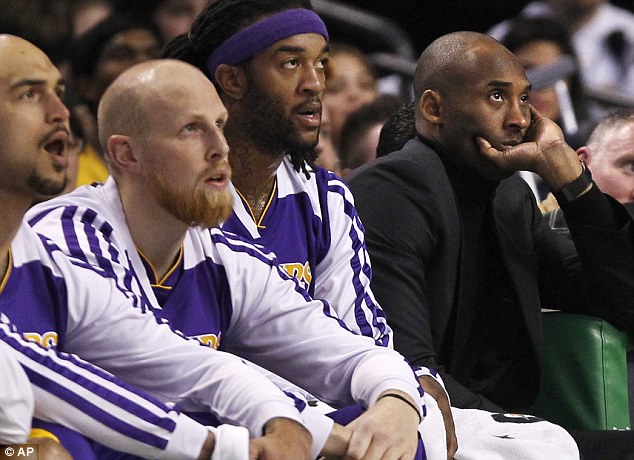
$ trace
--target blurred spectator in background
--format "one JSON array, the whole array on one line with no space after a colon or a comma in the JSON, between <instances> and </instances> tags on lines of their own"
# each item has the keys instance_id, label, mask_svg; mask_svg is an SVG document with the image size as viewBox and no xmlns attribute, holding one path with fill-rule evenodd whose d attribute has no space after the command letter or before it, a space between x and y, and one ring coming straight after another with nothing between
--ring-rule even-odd
<instances>
[{"instance_id":1,"label":"blurred spectator in background","mask_svg":"<svg viewBox=\"0 0 634 460\"><path fill-rule=\"evenodd\" d=\"M340 164L338 154L334 146L330 121L329 112L326 106L322 105L321 120L319 132L319 140L315 150L318 156L314 163L317 165L323 167L339 175L340 175Z\"/></svg>"},{"instance_id":2,"label":"blurred spectator in background","mask_svg":"<svg viewBox=\"0 0 634 460\"><path fill-rule=\"evenodd\" d=\"M153 22L158 28L164 43L168 42L178 35L188 32L192 23L195 19L209 2L209 0L115 0L117 3L116 7L118 12L139 17Z\"/></svg>"},{"instance_id":3,"label":"blurred spectator in background","mask_svg":"<svg viewBox=\"0 0 634 460\"><path fill-rule=\"evenodd\" d=\"M623 109L607 116L594 130L586 146L580 148L577 152L581 160L583 160L591 171L595 182L603 192L610 195L622 203L634 202L634 109Z\"/></svg>"},{"instance_id":4,"label":"blurred spectator in background","mask_svg":"<svg viewBox=\"0 0 634 460\"><path fill-rule=\"evenodd\" d=\"M565 57L571 57L573 63L578 66L576 54L572 47L569 34L563 24L553 18L545 17L530 18L520 17L511 21L508 31L500 42L513 52L528 72L530 79L531 70L547 69ZM579 72L575 68L569 73L562 68L562 78L550 86L533 90L530 99L532 105L543 115L558 123L564 132L568 144L575 148L584 145L596 121L590 118L587 109L588 102L584 93ZM562 111L571 108L568 118L562 116Z\"/></svg>"},{"instance_id":5,"label":"blurred spectator in background","mask_svg":"<svg viewBox=\"0 0 634 460\"><path fill-rule=\"evenodd\" d=\"M350 113L362 105L371 101L378 96L377 78L373 68L361 50L349 44L331 42L330 47L329 61L326 68L326 88L322 103L327 108L331 125L333 142L337 150L341 136L341 131L346 118Z\"/></svg>"},{"instance_id":6,"label":"blurred spectator in background","mask_svg":"<svg viewBox=\"0 0 634 460\"><path fill-rule=\"evenodd\" d=\"M345 179L351 171L376 158L376 150L382 126L388 119L403 104L403 100L398 96L391 94L382 94L372 101L361 106L349 114L344 123L341 133L341 138L338 149L339 161L341 169L341 176Z\"/></svg>"},{"instance_id":7,"label":"blurred spectator in background","mask_svg":"<svg viewBox=\"0 0 634 460\"><path fill-rule=\"evenodd\" d=\"M611 4L606 0L548 0L531 2L519 14L526 17L547 16L554 17L563 22L572 36L572 42L577 54L581 67L582 83L597 99L606 99L596 93L606 94L616 92L616 99L622 98L631 101L634 93L634 14L624 9ZM506 20L490 29L490 34L496 38L503 39L511 20ZM606 111L610 111L613 107L606 101L607 106ZM614 99L614 95L608 99Z\"/></svg>"},{"instance_id":8,"label":"blurred spectator in background","mask_svg":"<svg viewBox=\"0 0 634 460\"><path fill-rule=\"evenodd\" d=\"M587 145L578 149L577 153L580 159L584 161L591 172L594 181L602 192L606 193L625 205L629 212L634 216L634 109L622 109L612 113L604 118L596 127L589 138ZM562 212L558 207L546 214L546 218L551 228L567 232L568 227Z\"/></svg>"},{"instance_id":9,"label":"blurred spectator in background","mask_svg":"<svg viewBox=\"0 0 634 460\"><path fill-rule=\"evenodd\" d=\"M73 129L84 141L84 147L79 157L77 185L89 184L96 181L103 182L108 176L97 133L96 117L97 107L103 93L110 83L124 71L135 64L159 57L162 42L158 31L149 23L134 19L113 15L100 22L75 41L72 54L72 75L77 92L82 101L71 107Z\"/></svg>"},{"instance_id":10,"label":"blurred spectator in background","mask_svg":"<svg viewBox=\"0 0 634 460\"><path fill-rule=\"evenodd\" d=\"M543 115L558 123L563 130L567 143L575 149L583 146L596 122L596 117L590 117L587 107L589 103L584 93L578 68L578 61L570 40L570 36L564 24L552 17L527 17L521 16L510 21L508 30L501 41L518 59L524 66L534 86L530 98L531 104ZM549 196L550 191L543 180L535 174L527 171L520 171L520 176L526 180L544 211L551 210L550 205L557 205L553 198L543 203ZM566 66L565 60L571 63Z\"/></svg>"},{"instance_id":11,"label":"blurred spectator in background","mask_svg":"<svg viewBox=\"0 0 634 460\"><path fill-rule=\"evenodd\" d=\"M75 0L72 7L71 16L73 37L81 36L97 24L112 14L114 10L114 6L111 0Z\"/></svg>"},{"instance_id":12,"label":"blurred spectator in background","mask_svg":"<svg viewBox=\"0 0 634 460\"><path fill-rule=\"evenodd\" d=\"M68 57L68 45L72 39L71 14L71 0L13 0L1 2L0 33L15 35L28 40L46 53L63 74Z\"/></svg>"}]
</instances>

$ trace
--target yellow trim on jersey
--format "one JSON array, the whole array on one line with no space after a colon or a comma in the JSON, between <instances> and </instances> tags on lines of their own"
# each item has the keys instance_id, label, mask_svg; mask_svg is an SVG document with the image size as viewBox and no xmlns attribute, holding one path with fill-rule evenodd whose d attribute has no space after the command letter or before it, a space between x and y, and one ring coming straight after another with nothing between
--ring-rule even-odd
<instances>
[{"instance_id":1,"label":"yellow trim on jersey","mask_svg":"<svg viewBox=\"0 0 634 460\"><path fill-rule=\"evenodd\" d=\"M33 428L30 433L29 438L48 438L53 440L60 445L60 441L57 436L56 436L52 433L46 430L39 428Z\"/></svg>"},{"instance_id":2,"label":"yellow trim on jersey","mask_svg":"<svg viewBox=\"0 0 634 460\"><path fill-rule=\"evenodd\" d=\"M150 268L152 272L152 276L155 282L156 283L151 283L151 286L165 289L169 290L172 289L172 286L165 286L164 283L168 278L180 265L183 259L183 246L180 246L178 255L175 262L162 278L158 281L158 276L156 271L154 267L147 257L143 253L138 247L136 248L139 255L147 264Z\"/></svg>"},{"instance_id":3,"label":"yellow trim on jersey","mask_svg":"<svg viewBox=\"0 0 634 460\"><path fill-rule=\"evenodd\" d=\"M259 220L256 222L255 216L247 200L241 192L236 188L236 191L239 195L246 206L253 220L258 228L267 228L262 225L262 220L263 221L276 193L277 185L277 178L275 178L274 185L271 193L262 213Z\"/></svg>"},{"instance_id":4,"label":"yellow trim on jersey","mask_svg":"<svg viewBox=\"0 0 634 460\"><path fill-rule=\"evenodd\" d=\"M13 261L12 260L12 253L11 248L9 248L8 255L7 269L4 275L4 276L0 282L0 293L3 291L8 281L10 274L12 270Z\"/></svg>"}]
</instances>

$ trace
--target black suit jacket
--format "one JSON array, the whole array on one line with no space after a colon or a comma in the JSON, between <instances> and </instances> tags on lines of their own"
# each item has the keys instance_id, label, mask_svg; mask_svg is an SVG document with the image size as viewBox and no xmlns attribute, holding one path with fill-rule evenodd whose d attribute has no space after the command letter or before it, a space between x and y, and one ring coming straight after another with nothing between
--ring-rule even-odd
<instances>
[{"instance_id":1,"label":"black suit jacket","mask_svg":"<svg viewBox=\"0 0 634 460\"><path fill-rule=\"evenodd\" d=\"M366 231L366 240L373 267L372 288L394 331L394 346L414 364L438 369L443 377L454 406L498 410L495 405L463 386L478 350L470 348L466 340L473 325L474 313L462 307L459 277L461 265L461 222L451 185L442 162L436 152L417 138L408 142L403 148L355 171L349 181L360 217ZM513 176L499 183L494 200L493 213L503 261L519 303L528 338L524 346L530 348L532 359L525 363L525 380L516 383L533 398L537 393L539 378L539 360L542 338L541 307L586 313L603 317L619 327L634 330L634 229L632 219L622 206L593 187L587 194L563 206L575 242L551 230L543 219L529 187L520 177ZM455 331L448 339L448 325L453 311L456 316Z\"/></svg>"}]
</instances>

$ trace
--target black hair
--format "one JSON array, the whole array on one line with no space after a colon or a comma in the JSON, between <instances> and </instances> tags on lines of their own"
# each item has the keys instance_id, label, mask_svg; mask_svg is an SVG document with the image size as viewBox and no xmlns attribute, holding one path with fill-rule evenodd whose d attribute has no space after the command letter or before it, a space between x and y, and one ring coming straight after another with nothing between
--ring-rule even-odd
<instances>
[{"instance_id":1,"label":"black hair","mask_svg":"<svg viewBox=\"0 0 634 460\"><path fill-rule=\"evenodd\" d=\"M193 23L189 33L177 36L163 48L162 57L182 60L197 67L213 82L213 79L206 67L206 62L209 56L219 45L239 31L261 19L286 10L298 8L313 9L310 0L217 0L211 2L200 14ZM312 150L288 152L295 170L307 173L306 163L312 166L317 156L316 151Z\"/></svg>"},{"instance_id":2,"label":"black hair","mask_svg":"<svg viewBox=\"0 0 634 460\"><path fill-rule=\"evenodd\" d=\"M409 102L402 105L384 124L381 130L377 147L377 158L384 156L394 151L400 150L408 141L416 136L415 115L415 102Z\"/></svg>"}]
</instances>

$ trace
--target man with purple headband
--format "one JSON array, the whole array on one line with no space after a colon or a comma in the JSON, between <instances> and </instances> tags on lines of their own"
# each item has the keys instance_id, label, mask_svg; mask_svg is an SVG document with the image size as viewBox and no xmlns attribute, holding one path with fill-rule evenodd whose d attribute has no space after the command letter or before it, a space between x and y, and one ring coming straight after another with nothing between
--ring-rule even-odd
<instances>
[{"instance_id":1,"label":"man with purple headband","mask_svg":"<svg viewBox=\"0 0 634 460\"><path fill-rule=\"evenodd\" d=\"M208 355L222 355L215 347L270 369L342 410L332 417L340 425L297 398L293 399L302 423L280 416L270 426L295 427L296 438L276 445L284 453L263 454L257 458L300 458L307 438L313 459L320 454L368 459L401 458L426 458L416 430L423 414L419 384L404 358L393 350L375 346L372 340L344 330L326 301L315 300L276 264L275 257L243 239L215 227L233 210L229 184L228 148L222 132L228 116L210 81L197 68L177 60L157 60L131 67L112 84L101 99L98 116L101 143L107 153L111 177L102 185L86 186L33 207L26 218L41 237L90 273L80 278L71 273L66 281L87 290L86 279L106 279L115 292L133 300L138 310L149 310L189 337L197 338ZM223 419L223 405L242 401L243 392L230 377L255 385L264 380L259 392L245 391L245 402L258 397L271 383L248 367L245 372L217 372L219 382L226 382L225 390L235 392L207 408L188 403L183 409L196 420L213 426ZM167 388L183 377L168 368L152 380ZM149 360L144 351L125 376L135 377L134 369ZM262 429L246 418L252 438L260 437ZM99 458L119 458L110 450L98 445ZM202 384L192 377L190 392ZM95 295L108 299L109 292L96 290ZM261 407L264 416L268 412L265 400ZM232 422L244 423L238 416Z\"/></svg>"},{"instance_id":2,"label":"man with purple headband","mask_svg":"<svg viewBox=\"0 0 634 460\"><path fill-rule=\"evenodd\" d=\"M325 69L328 59L328 32L322 20L312 9L309 1L220 0L212 3L203 11L186 36L181 36L169 43L163 53L164 57L177 58L196 65L214 82L230 114L225 133L231 149L229 156L232 172L234 211L223 227L273 251L282 267L315 297L325 298L350 330L372 338L378 346L392 347L392 332L370 288L371 268L365 246L363 229L357 215L352 196L343 180L325 169L314 165L321 118L321 99L324 93ZM444 413L449 455L456 451L456 443L448 398L428 369L420 368L416 372L425 391L435 397Z\"/></svg>"},{"instance_id":3,"label":"man with purple headband","mask_svg":"<svg viewBox=\"0 0 634 460\"><path fill-rule=\"evenodd\" d=\"M230 147L229 160L233 170L231 191L234 199L234 211L223 227L273 251L286 271L318 298L324 298L350 330L369 337L379 346L392 347L392 332L370 288L371 268L365 246L365 235L350 192L345 183L333 173L314 165L321 117L321 99L324 93L325 69L328 58L328 33L321 19L313 12L309 1L239 0L216 0L207 7L194 23L189 33L174 40L164 49L163 56L180 59L195 65L213 81L229 113L225 134ZM451 409L445 391L435 379L433 371L422 368L415 371L425 391L426 417L421 427L428 456L435 458L452 458L457 448ZM461 455L465 458L490 458L496 450L494 444L482 442L492 437L485 431L507 429L486 424L492 414L483 412L476 417L463 417ZM514 453L514 458L557 458L555 443L550 443L545 429L539 436L524 431L513 435L514 442L532 438L546 447L539 453L526 442ZM446 454L430 453L434 443L427 440L439 441ZM474 426L479 428L475 438L468 433Z\"/></svg>"}]
</instances>

